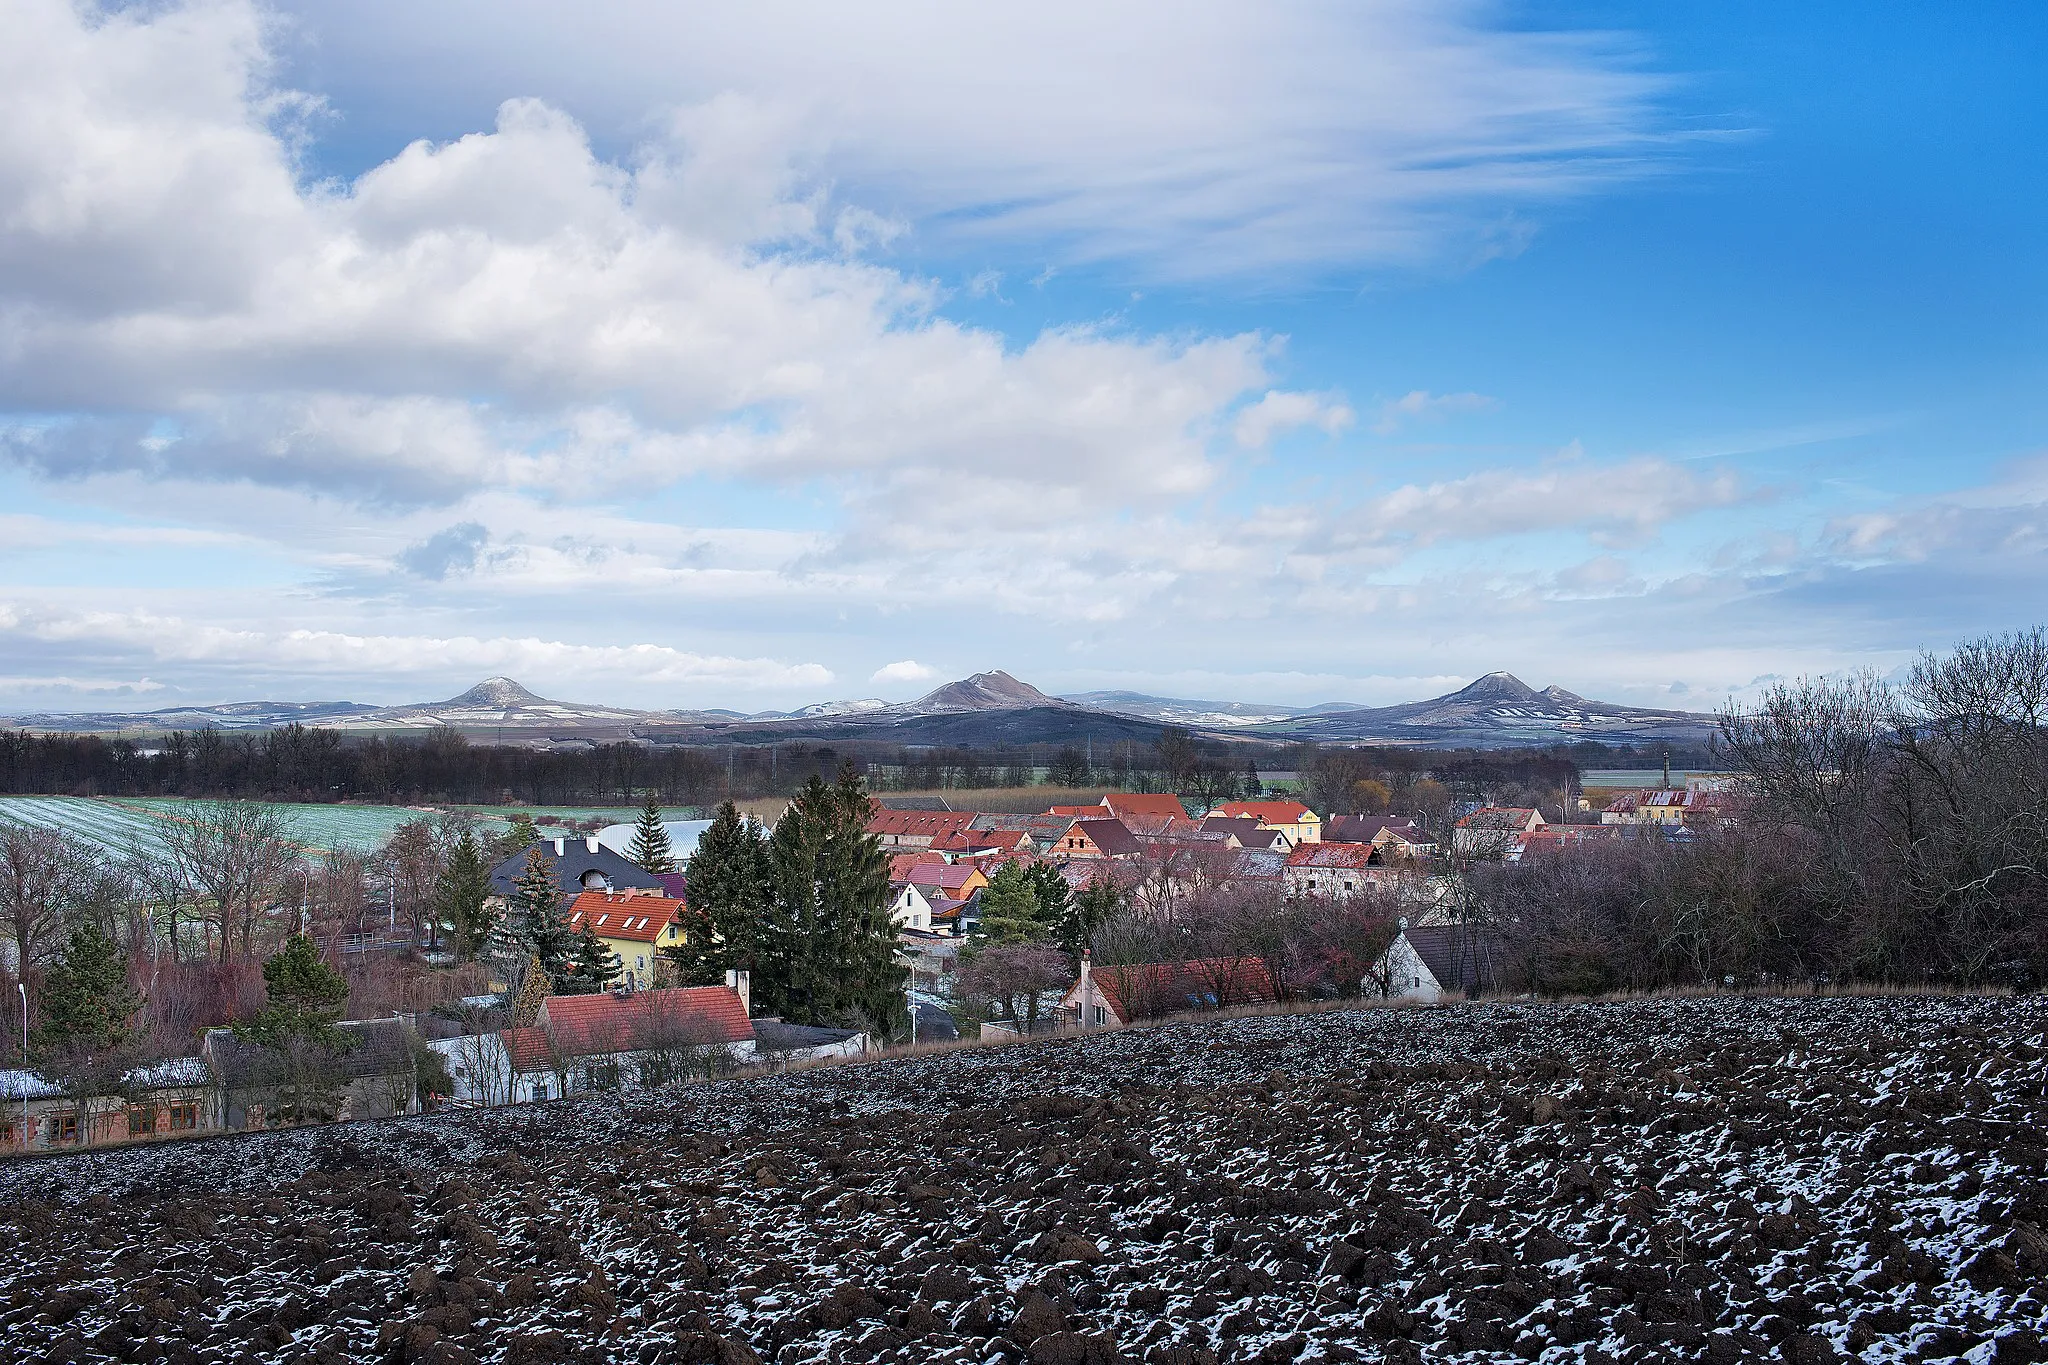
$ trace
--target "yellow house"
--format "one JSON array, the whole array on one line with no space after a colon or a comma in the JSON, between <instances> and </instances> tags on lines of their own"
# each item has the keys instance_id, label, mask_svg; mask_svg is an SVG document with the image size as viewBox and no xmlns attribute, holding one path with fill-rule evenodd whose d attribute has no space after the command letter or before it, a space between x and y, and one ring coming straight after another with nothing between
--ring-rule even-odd
<instances>
[{"instance_id":1,"label":"yellow house","mask_svg":"<svg viewBox=\"0 0 2048 1365\"><path fill-rule=\"evenodd\" d=\"M1227 802L1210 813L1228 818L1248 818L1256 820L1260 828L1278 831L1284 835L1291 846L1322 841L1322 822L1319 816L1300 802L1291 800L1241 800Z\"/></svg>"},{"instance_id":2,"label":"yellow house","mask_svg":"<svg viewBox=\"0 0 2048 1365\"><path fill-rule=\"evenodd\" d=\"M637 989L652 988L667 975L667 965L659 950L684 943L686 935L681 923L687 904L679 899L641 893L585 891L573 901L567 920L568 928L579 933L586 927L622 962L621 980Z\"/></svg>"}]
</instances>

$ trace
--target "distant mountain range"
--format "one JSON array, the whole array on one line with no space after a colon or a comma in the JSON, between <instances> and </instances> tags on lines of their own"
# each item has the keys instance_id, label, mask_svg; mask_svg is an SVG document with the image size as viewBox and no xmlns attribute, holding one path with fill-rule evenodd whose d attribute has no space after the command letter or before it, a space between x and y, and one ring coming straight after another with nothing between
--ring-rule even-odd
<instances>
[{"instance_id":1,"label":"distant mountain range","mask_svg":"<svg viewBox=\"0 0 2048 1365\"><path fill-rule=\"evenodd\" d=\"M1170 724L1221 738L1492 748L1576 742L1704 741L1715 731L1715 717L1698 713L1638 708L1593 701L1554 686L1537 691L1506 672L1494 672L1447 696L1379 708L1339 702L1299 707L1161 697L1126 691L1098 691L1057 698L998 670L943 685L911 703L861 699L817 703L788 712L743 713L729 710L651 711L545 699L507 677L491 678L446 701L387 707L350 703L241 703L129 713L38 714L15 718L10 724L49 732L152 733L175 729L261 730L293 723L354 732L456 730L480 740L574 746L625 739L701 744L861 741L911 745L980 746L1039 743L1151 743Z\"/></svg>"}]
</instances>

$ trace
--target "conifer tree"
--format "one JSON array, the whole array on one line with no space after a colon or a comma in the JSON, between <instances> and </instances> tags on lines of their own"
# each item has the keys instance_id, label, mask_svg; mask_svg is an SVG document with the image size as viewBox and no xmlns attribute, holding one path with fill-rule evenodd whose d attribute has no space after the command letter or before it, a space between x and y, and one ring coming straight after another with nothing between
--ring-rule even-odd
<instances>
[{"instance_id":1,"label":"conifer tree","mask_svg":"<svg viewBox=\"0 0 2048 1365\"><path fill-rule=\"evenodd\" d=\"M36 1047L46 1055L101 1055L118 1049L129 1037L129 1022L142 1000L127 983L125 958L97 926L89 923L73 930L62 958L48 970L40 993L41 1021L35 1036Z\"/></svg>"},{"instance_id":2,"label":"conifer tree","mask_svg":"<svg viewBox=\"0 0 2048 1365\"><path fill-rule=\"evenodd\" d=\"M623 962L595 934L587 922L574 939L571 956L559 982L562 994L589 994L605 991L623 970Z\"/></svg>"},{"instance_id":3,"label":"conifer tree","mask_svg":"<svg viewBox=\"0 0 2048 1365\"><path fill-rule=\"evenodd\" d=\"M1037 888L1021 863L1013 861L1000 866L980 895L979 938L998 945L1040 943L1052 937L1052 924L1044 915Z\"/></svg>"},{"instance_id":4,"label":"conifer tree","mask_svg":"<svg viewBox=\"0 0 2048 1365\"><path fill-rule=\"evenodd\" d=\"M531 817L524 811L512 814L507 830L491 840L491 854L494 859L501 860L520 853L540 841L540 834Z\"/></svg>"},{"instance_id":5,"label":"conifer tree","mask_svg":"<svg viewBox=\"0 0 2048 1365\"><path fill-rule=\"evenodd\" d=\"M671 873L676 870L671 843L662 820L662 808L651 793L644 803L628 853L629 859L649 875Z\"/></svg>"},{"instance_id":6,"label":"conifer tree","mask_svg":"<svg viewBox=\"0 0 2048 1365\"><path fill-rule=\"evenodd\" d=\"M294 1121L327 1116L331 1094L337 1083L333 1058L355 1046L359 1039L337 1025L350 989L341 973L324 961L309 937L294 933L281 950L263 964L267 1006L254 1020L234 1026L237 1037L267 1049L274 1057L280 1102L277 1118Z\"/></svg>"},{"instance_id":7,"label":"conifer tree","mask_svg":"<svg viewBox=\"0 0 2048 1365\"><path fill-rule=\"evenodd\" d=\"M727 970L749 971L755 1005L768 1014L779 1012L782 1003L774 982L767 979L760 962L771 898L765 833L758 821L744 817L730 801L721 804L708 828L703 832L685 868L684 942L663 950L686 985L720 984Z\"/></svg>"},{"instance_id":8,"label":"conifer tree","mask_svg":"<svg viewBox=\"0 0 2048 1365\"><path fill-rule=\"evenodd\" d=\"M555 868L544 847L529 848L520 876L515 880L507 913L497 927L497 936L506 952L518 959L536 958L554 990L562 991L575 954L578 937L565 923L563 894L557 883Z\"/></svg>"},{"instance_id":9,"label":"conifer tree","mask_svg":"<svg viewBox=\"0 0 2048 1365\"><path fill-rule=\"evenodd\" d=\"M491 892L490 873L482 847L474 832L466 828L458 833L434 888L437 919L454 940L459 958L472 960L487 942L494 920L487 903Z\"/></svg>"}]
</instances>

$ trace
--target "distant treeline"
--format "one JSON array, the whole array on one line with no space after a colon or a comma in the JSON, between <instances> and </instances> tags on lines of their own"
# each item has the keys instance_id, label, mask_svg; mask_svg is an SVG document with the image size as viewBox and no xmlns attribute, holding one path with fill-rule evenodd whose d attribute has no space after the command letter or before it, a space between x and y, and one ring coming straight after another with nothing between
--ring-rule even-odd
<instances>
[{"instance_id":1,"label":"distant treeline","mask_svg":"<svg viewBox=\"0 0 2048 1365\"><path fill-rule=\"evenodd\" d=\"M668 806L705 806L721 800L793 794L814 774L830 778L848 761L880 792L1052 784L1188 793L1206 801L1251 793L1268 773L1288 771L1318 811L1402 808L1415 784L1427 780L1453 799L1534 800L1575 796L1581 767L1654 767L1665 759L1664 747L1585 744L1544 749L1428 751L1402 748L1261 744L1210 739L1167 727L1156 745L1127 742L1088 750L1046 744L977 748L907 748L867 742L700 747L619 742L556 750L471 742L455 731L420 737L363 736L293 724L266 732L179 731L145 741L101 736L0 731L0 794L237 797L316 802L356 800L548 805L632 803L651 793ZM1673 748L1674 766L1704 766L1712 755Z\"/></svg>"}]
</instances>

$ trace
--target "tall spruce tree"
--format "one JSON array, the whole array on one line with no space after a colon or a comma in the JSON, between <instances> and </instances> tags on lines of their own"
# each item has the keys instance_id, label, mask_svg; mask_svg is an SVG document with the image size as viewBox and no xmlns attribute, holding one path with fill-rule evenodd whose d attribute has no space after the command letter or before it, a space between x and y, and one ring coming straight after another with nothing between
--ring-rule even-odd
<instances>
[{"instance_id":1,"label":"tall spruce tree","mask_svg":"<svg viewBox=\"0 0 2048 1365\"><path fill-rule=\"evenodd\" d=\"M863 780L850 763L843 765L833 790L822 903L840 963L834 1000L838 1016L859 1019L891 1035L908 1026L905 992L908 972L898 961L899 941L890 911L889 856L877 837L867 830L874 806Z\"/></svg>"},{"instance_id":2,"label":"tall spruce tree","mask_svg":"<svg viewBox=\"0 0 2048 1365\"><path fill-rule=\"evenodd\" d=\"M761 959L764 943L772 936L768 920L772 900L765 832L757 820L742 816L733 802L722 803L687 862L683 942L663 950L686 985L719 984L729 969L749 972L756 1009L769 1013L780 1013L784 1002L776 983L764 972Z\"/></svg>"},{"instance_id":3,"label":"tall spruce tree","mask_svg":"<svg viewBox=\"0 0 2048 1365\"><path fill-rule=\"evenodd\" d=\"M578 936L566 925L564 911L565 898L557 883L555 868L543 846L531 847L508 900L508 911L498 925L496 935L502 950L516 960L537 959L554 990L563 993L577 950Z\"/></svg>"},{"instance_id":4,"label":"tall spruce tree","mask_svg":"<svg viewBox=\"0 0 2048 1365\"><path fill-rule=\"evenodd\" d=\"M488 906L491 889L490 872L483 848L474 831L466 828L458 833L434 888L437 920L454 942L458 956L464 960L474 959L488 941L494 920Z\"/></svg>"},{"instance_id":5,"label":"tall spruce tree","mask_svg":"<svg viewBox=\"0 0 2048 1365\"><path fill-rule=\"evenodd\" d=\"M628 853L630 860L650 875L671 873L676 870L671 842L662 820L662 808L651 793L645 800Z\"/></svg>"},{"instance_id":6,"label":"tall spruce tree","mask_svg":"<svg viewBox=\"0 0 2048 1365\"><path fill-rule=\"evenodd\" d=\"M785 1014L796 1021L822 1023L855 1019L888 1034L899 1030L905 1018L904 970L896 961L896 935L888 910L888 857L875 836L866 831L872 804L860 776L847 764L833 786L814 774L794 799L767 842L774 903L766 921L768 943L760 954L773 990L781 994Z\"/></svg>"},{"instance_id":7,"label":"tall spruce tree","mask_svg":"<svg viewBox=\"0 0 2048 1365\"><path fill-rule=\"evenodd\" d=\"M42 1018L34 1037L37 1052L54 1057L105 1055L119 1049L129 1036L129 1022L142 1000L126 982L127 960L97 926L89 923L74 929L61 959L48 969L39 997Z\"/></svg>"}]
</instances>

